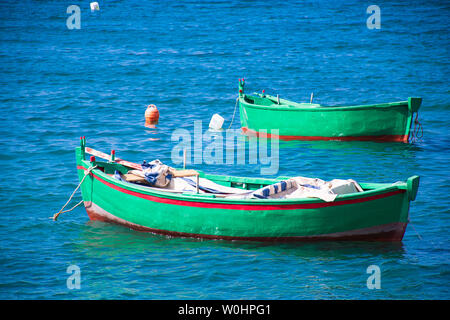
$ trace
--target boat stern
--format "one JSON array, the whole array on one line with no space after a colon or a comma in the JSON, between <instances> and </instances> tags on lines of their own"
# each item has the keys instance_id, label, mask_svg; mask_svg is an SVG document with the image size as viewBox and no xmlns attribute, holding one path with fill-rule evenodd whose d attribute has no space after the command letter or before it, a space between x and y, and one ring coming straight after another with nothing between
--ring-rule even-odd
<instances>
[{"instance_id":1,"label":"boat stern","mask_svg":"<svg viewBox=\"0 0 450 320\"><path fill-rule=\"evenodd\" d=\"M408 100L408 107L411 112L414 113L418 112L418 111L420 107L422 102L422 98L418 97L409 97Z\"/></svg>"},{"instance_id":2,"label":"boat stern","mask_svg":"<svg viewBox=\"0 0 450 320\"><path fill-rule=\"evenodd\" d=\"M419 176L415 175L416 176L411 176L411 177L407 179L407 186L408 198L410 201L414 201L416 198L419 186L420 178Z\"/></svg>"}]
</instances>

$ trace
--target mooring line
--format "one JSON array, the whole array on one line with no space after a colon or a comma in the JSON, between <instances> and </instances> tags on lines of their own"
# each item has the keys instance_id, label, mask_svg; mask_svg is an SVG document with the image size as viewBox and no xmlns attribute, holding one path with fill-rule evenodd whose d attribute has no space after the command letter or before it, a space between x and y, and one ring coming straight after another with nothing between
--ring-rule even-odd
<instances>
[{"instance_id":1,"label":"mooring line","mask_svg":"<svg viewBox=\"0 0 450 320\"><path fill-rule=\"evenodd\" d=\"M414 122L414 127L412 131L411 132L411 141L413 144L417 141L418 142L422 139L423 135L423 128L419 120L418 119L418 112L416 112L416 114ZM420 132L420 136L419 134Z\"/></svg>"},{"instance_id":2,"label":"mooring line","mask_svg":"<svg viewBox=\"0 0 450 320\"><path fill-rule=\"evenodd\" d=\"M60 211L52 216L53 220L56 221L59 215L62 213L71 211L80 205L83 201L82 199L80 202L70 209L63 211L64 208L69 204L73 197L75 193L79 188L91 171L97 167L97 165L94 166L89 168L86 170L85 175L79 184L73 192L66 203L60 210Z\"/></svg>"},{"instance_id":3,"label":"mooring line","mask_svg":"<svg viewBox=\"0 0 450 320\"><path fill-rule=\"evenodd\" d=\"M239 96L236 100L234 111L233 113L232 120L228 128L229 129L230 129L232 125L234 120L237 107L238 102L239 100Z\"/></svg>"},{"instance_id":4,"label":"mooring line","mask_svg":"<svg viewBox=\"0 0 450 320\"><path fill-rule=\"evenodd\" d=\"M423 239L417 231L411 221L410 219L409 223L413 228L416 233L417 237L418 235L419 240L423 240Z\"/></svg>"}]
</instances>

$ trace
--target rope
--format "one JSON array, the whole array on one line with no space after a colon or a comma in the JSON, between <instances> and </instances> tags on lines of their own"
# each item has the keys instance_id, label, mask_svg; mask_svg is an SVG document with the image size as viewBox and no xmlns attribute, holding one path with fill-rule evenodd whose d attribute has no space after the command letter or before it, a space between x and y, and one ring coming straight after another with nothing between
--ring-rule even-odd
<instances>
[{"instance_id":1,"label":"rope","mask_svg":"<svg viewBox=\"0 0 450 320\"><path fill-rule=\"evenodd\" d=\"M82 200L70 209L58 212L60 213L57 214L59 214L72 211L74 209L79 206L79 205L83 203L83 200ZM54 217L55 222L56 220L56 218L58 217Z\"/></svg>"},{"instance_id":2,"label":"rope","mask_svg":"<svg viewBox=\"0 0 450 320\"><path fill-rule=\"evenodd\" d=\"M56 221L59 215L62 213L71 211L80 205L83 201L82 199L80 202L70 209L66 210L63 211L64 208L69 204L73 197L75 193L79 188L84 181L86 177L90 174L91 171L97 167L97 165L94 166L89 168L88 169L85 173L84 177L83 178L80 182L79 184L73 192L66 203L60 210L59 212L53 215L53 220Z\"/></svg>"},{"instance_id":3,"label":"rope","mask_svg":"<svg viewBox=\"0 0 450 320\"><path fill-rule=\"evenodd\" d=\"M411 221L409 221L409 223L413 228L415 232L419 239L420 240L424 240L422 238L415 228Z\"/></svg>"},{"instance_id":4,"label":"rope","mask_svg":"<svg viewBox=\"0 0 450 320\"><path fill-rule=\"evenodd\" d=\"M411 134L411 142L414 143L417 141L421 140L423 136L423 128L419 120L418 119L418 113L417 111L416 116L414 122L414 128ZM420 131L420 136L419 134Z\"/></svg>"},{"instance_id":5,"label":"rope","mask_svg":"<svg viewBox=\"0 0 450 320\"><path fill-rule=\"evenodd\" d=\"M237 108L238 100L239 102L239 96L236 100L235 106L232 118L232 120L228 128L229 130L231 127L235 117L235 113Z\"/></svg>"},{"instance_id":6,"label":"rope","mask_svg":"<svg viewBox=\"0 0 450 320\"><path fill-rule=\"evenodd\" d=\"M441 249L439 248L441 247L436 246L434 242L429 239L423 239L423 238L418 232L412 223L413 222L409 219L408 223L411 225L415 232L419 240L424 241L430 243L433 248L437 250Z\"/></svg>"}]
</instances>

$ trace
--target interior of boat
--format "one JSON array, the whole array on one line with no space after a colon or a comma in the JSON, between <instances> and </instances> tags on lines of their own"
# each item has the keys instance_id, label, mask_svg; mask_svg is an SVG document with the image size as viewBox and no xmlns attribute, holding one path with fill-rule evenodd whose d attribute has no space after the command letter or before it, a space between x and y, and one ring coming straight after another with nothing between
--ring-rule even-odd
<instances>
[{"instance_id":1,"label":"interior of boat","mask_svg":"<svg viewBox=\"0 0 450 320\"><path fill-rule=\"evenodd\" d=\"M148 182L145 176L144 171L132 169L116 163L104 162L96 162L98 169L112 177L123 182L130 183L161 191L173 193L185 193L210 194L216 197L239 198L259 198L263 199L272 198L307 198L315 197L320 198L326 201L334 201L337 195L359 192L364 192L363 188L354 180L333 180L329 182L314 178L294 177L295 178L281 176L273 179L262 178L240 177L222 175L206 174L200 171L190 169L186 170L179 170L171 168L170 184L162 188L153 186Z\"/></svg>"},{"instance_id":2,"label":"interior of boat","mask_svg":"<svg viewBox=\"0 0 450 320\"><path fill-rule=\"evenodd\" d=\"M264 95L256 93L253 95L244 95L244 101L250 104L258 105L263 106L269 106L273 107L277 106L286 107L308 108L323 107L319 104L311 103L299 103L291 101L268 95Z\"/></svg>"}]
</instances>

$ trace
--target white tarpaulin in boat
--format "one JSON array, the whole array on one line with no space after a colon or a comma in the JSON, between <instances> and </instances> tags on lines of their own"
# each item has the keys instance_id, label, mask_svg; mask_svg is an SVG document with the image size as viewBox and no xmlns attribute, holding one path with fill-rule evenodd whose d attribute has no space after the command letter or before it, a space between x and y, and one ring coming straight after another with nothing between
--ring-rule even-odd
<instances>
[{"instance_id":1,"label":"white tarpaulin in boat","mask_svg":"<svg viewBox=\"0 0 450 320\"><path fill-rule=\"evenodd\" d=\"M199 178L198 193L211 193L221 197L243 199L288 199L311 198L318 198L328 202L334 201L337 196L343 194L357 193L363 191L357 182L351 179L346 180L334 179L330 181L325 181L317 178L295 177L275 183L256 190L249 190L224 186L205 178ZM129 172L142 177L153 187L163 188L172 192L197 192L197 181L195 177L172 177L171 173L173 169L157 160L148 163L144 162L142 165L143 170L132 170Z\"/></svg>"},{"instance_id":2,"label":"white tarpaulin in boat","mask_svg":"<svg viewBox=\"0 0 450 320\"><path fill-rule=\"evenodd\" d=\"M296 177L286 181L294 181L294 183L290 182L291 187L281 192L272 192L272 185L265 187L254 192L254 196L261 198L259 195L264 194L268 194L267 198L319 198L327 202L334 201L337 196L341 194L346 194L358 192L362 192L363 190L356 181L350 179L348 180L335 179L330 181L326 181L315 178ZM268 193L264 189L269 189Z\"/></svg>"},{"instance_id":3,"label":"white tarpaulin in boat","mask_svg":"<svg viewBox=\"0 0 450 320\"><path fill-rule=\"evenodd\" d=\"M336 179L330 181L326 181L315 178L297 177L282 181L272 184L251 192L247 192L243 194L232 195L226 196L230 198L248 198L271 199L285 199L308 198L318 198L328 202L334 201L338 195L351 193L362 192L362 189L356 181L350 179L346 180Z\"/></svg>"}]
</instances>

